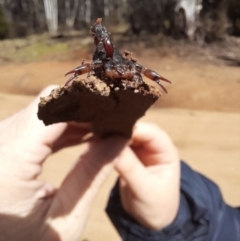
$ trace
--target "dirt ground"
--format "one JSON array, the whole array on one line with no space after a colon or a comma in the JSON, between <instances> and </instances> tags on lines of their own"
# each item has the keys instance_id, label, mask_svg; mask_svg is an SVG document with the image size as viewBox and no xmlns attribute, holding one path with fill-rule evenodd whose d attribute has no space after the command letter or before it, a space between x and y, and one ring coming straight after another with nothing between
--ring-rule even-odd
<instances>
[{"instance_id":1,"label":"dirt ground","mask_svg":"<svg viewBox=\"0 0 240 241\"><path fill-rule=\"evenodd\" d=\"M172 81L172 85L165 84L170 94L164 94L155 105L151 108L143 119L153 122L167 130L179 149L182 158L188 162L192 167L209 177L219 185L227 202L232 205L239 205L240 201L240 150L239 146L240 140L240 67L234 66L229 66L222 62L201 61L172 55L162 56L153 51L145 51L138 55L138 61L145 66L155 70L162 75ZM8 63L0 66L1 79L0 84L0 120L6 117L27 105L41 89L50 84L62 85L65 81L64 73L81 63L81 56L79 61L43 61L25 64ZM109 192L116 179L116 173L112 172L97 196L84 233L82 239L87 239L91 241L120 240L118 235L105 215L104 210ZM79 154L84 150L84 146L77 146L54 154L45 164L41 178L51 182L58 186Z\"/></svg>"},{"instance_id":2,"label":"dirt ground","mask_svg":"<svg viewBox=\"0 0 240 241\"><path fill-rule=\"evenodd\" d=\"M211 110L229 112L240 112L240 97L239 93L240 83L240 67L232 66L228 66L223 63L211 63L189 59L180 58L175 56L160 58L159 55L151 51L147 51L138 56L138 62L151 69L156 71L173 82L170 86L167 82L165 85L169 92L169 95L163 95L155 106L166 107L189 108L203 110ZM69 61L52 61L36 62L25 64L16 63L6 64L0 66L1 75L0 90L3 93L35 95L44 87L50 84L54 84L63 85L67 79L63 74L81 64L81 56L79 60ZM145 81L154 85L155 83L145 78Z\"/></svg>"}]
</instances>

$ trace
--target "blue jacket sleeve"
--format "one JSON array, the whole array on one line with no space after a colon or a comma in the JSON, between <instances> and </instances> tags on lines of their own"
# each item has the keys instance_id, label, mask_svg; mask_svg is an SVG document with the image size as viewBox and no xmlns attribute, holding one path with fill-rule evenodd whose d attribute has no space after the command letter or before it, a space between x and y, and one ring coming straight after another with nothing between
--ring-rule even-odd
<instances>
[{"instance_id":1,"label":"blue jacket sleeve","mask_svg":"<svg viewBox=\"0 0 240 241\"><path fill-rule=\"evenodd\" d=\"M183 162L181 164L181 195L179 211L175 220L170 226L158 231L154 231L144 228L139 224L129 215L125 212L121 204L118 181L110 194L109 201L106 210L109 217L124 241L240 241L240 210L228 206L223 200L219 189L215 184L205 177L193 170Z\"/></svg>"}]
</instances>

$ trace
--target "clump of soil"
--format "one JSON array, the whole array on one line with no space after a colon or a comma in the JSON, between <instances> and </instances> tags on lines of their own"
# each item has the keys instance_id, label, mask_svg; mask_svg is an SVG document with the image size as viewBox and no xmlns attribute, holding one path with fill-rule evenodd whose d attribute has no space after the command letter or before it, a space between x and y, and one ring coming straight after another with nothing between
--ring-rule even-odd
<instances>
[{"instance_id":1,"label":"clump of soil","mask_svg":"<svg viewBox=\"0 0 240 241\"><path fill-rule=\"evenodd\" d=\"M103 138L112 135L121 135L128 138L131 136L133 127L137 120L145 114L145 113L150 107L161 95L158 89L152 86L145 84L137 87L131 86L130 88L128 81L120 81L114 82L109 85L100 80L93 77L89 77L91 78L74 80L70 86L59 87L53 90L49 96L43 97L40 100L38 112L38 117L46 125L62 122L76 121L81 123L86 122L91 124L93 133L98 136Z\"/></svg>"}]
</instances>

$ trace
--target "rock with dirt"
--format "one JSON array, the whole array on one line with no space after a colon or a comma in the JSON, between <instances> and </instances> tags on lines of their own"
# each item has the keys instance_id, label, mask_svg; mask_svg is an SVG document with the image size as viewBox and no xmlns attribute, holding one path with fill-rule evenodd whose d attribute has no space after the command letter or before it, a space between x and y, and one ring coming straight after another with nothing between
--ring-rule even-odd
<instances>
[{"instance_id":1,"label":"rock with dirt","mask_svg":"<svg viewBox=\"0 0 240 241\"><path fill-rule=\"evenodd\" d=\"M92 77L86 79L74 80L70 86L65 86L54 89L49 96L41 98L39 105L38 118L43 121L45 125L48 125L61 122L67 122L71 121L91 123L93 133L100 137L106 137L110 135L121 135L128 138L131 137L133 127L137 120L145 114L145 113L155 101L159 98L160 94L159 90L147 84L143 84L137 87L129 87L128 83L124 83L124 81L113 83L109 86L101 80Z\"/></svg>"}]
</instances>

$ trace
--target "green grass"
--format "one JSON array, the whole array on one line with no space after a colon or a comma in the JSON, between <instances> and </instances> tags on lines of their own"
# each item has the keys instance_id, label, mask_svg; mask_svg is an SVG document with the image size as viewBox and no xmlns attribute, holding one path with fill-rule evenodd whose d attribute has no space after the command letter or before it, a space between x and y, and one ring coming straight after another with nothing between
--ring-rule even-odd
<instances>
[{"instance_id":1,"label":"green grass","mask_svg":"<svg viewBox=\"0 0 240 241\"><path fill-rule=\"evenodd\" d=\"M0 41L0 62L28 62L46 60L66 60L71 58L72 54L80 51L86 52L90 51L91 53L94 46L91 36L87 34L80 37L78 36L70 38L64 38L56 39L50 38L48 34L37 35L33 35L28 37L24 39L9 39Z\"/></svg>"},{"instance_id":2,"label":"green grass","mask_svg":"<svg viewBox=\"0 0 240 241\"><path fill-rule=\"evenodd\" d=\"M57 58L59 59L70 51L69 43L65 42L61 42L60 40L51 39L48 35L41 35L39 36L31 36L25 39L11 39L0 41L0 60L11 62L26 62Z\"/></svg>"},{"instance_id":3,"label":"green grass","mask_svg":"<svg viewBox=\"0 0 240 241\"><path fill-rule=\"evenodd\" d=\"M24 50L20 52L21 56L19 57L26 57L30 60L36 60L41 59L45 57L49 57L57 55L60 55L68 51L69 49L67 43L51 43L41 42L37 42L24 48Z\"/></svg>"}]
</instances>

